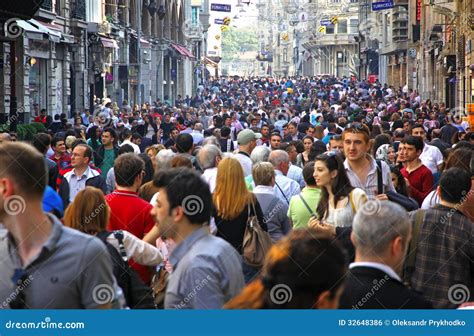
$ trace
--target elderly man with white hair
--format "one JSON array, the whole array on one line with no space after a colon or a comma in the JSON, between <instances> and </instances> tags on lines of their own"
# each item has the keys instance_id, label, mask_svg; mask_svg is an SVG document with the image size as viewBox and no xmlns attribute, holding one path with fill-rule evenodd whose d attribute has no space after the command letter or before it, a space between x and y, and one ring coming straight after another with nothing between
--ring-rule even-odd
<instances>
[{"instance_id":1,"label":"elderly man with white hair","mask_svg":"<svg viewBox=\"0 0 474 336\"><path fill-rule=\"evenodd\" d=\"M404 263L412 233L412 227L407 212L398 204L388 201L370 200L361 207L354 217L351 239L355 247L355 261L349 265L349 273L346 279L345 288L340 300L340 309L425 309L432 308L432 304L415 291L407 288L402 282L401 275Z\"/></svg>"},{"instance_id":2,"label":"elderly man with white hair","mask_svg":"<svg viewBox=\"0 0 474 336\"><path fill-rule=\"evenodd\" d=\"M203 173L200 177L209 185L211 193L213 193L215 189L216 185L217 169L218 164L222 158L222 153L220 149L216 145L212 144L207 144L200 149L197 155L197 158L201 168L203 169Z\"/></svg>"},{"instance_id":3,"label":"elderly man with white hair","mask_svg":"<svg viewBox=\"0 0 474 336\"><path fill-rule=\"evenodd\" d=\"M275 183L274 190L275 194L283 200L287 205L292 196L299 195L301 191L299 184L295 181L291 179L286 176L289 170L290 163L289 156L287 152L282 150L275 150L270 153L269 158L269 162L273 165L275 172Z\"/></svg>"},{"instance_id":4,"label":"elderly man with white hair","mask_svg":"<svg viewBox=\"0 0 474 336\"><path fill-rule=\"evenodd\" d=\"M154 168L155 173L161 170L169 169L171 166L171 160L177 155L170 149L162 149L157 153L155 161ZM141 186L138 193L140 197L146 201L151 201L158 191L158 188L154 187L153 181L150 181ZM154 203L151 204L154 205Z\"/></svg>"},{"instance_id":5,"label":"elderly man with white hair","mask_svg":"<svg viewBox=\"0 0 474 336\"><path fill-rule=\"evenodd\" d=\"M268 162L269 156L271 152L270 148L266 146L256 146L252 151L250 157L254 166L259 163L264 162ZM255 186L252 174L251 174L245 177L245 181L247 188L252 192Z\"/></svg>"}]
</instances>

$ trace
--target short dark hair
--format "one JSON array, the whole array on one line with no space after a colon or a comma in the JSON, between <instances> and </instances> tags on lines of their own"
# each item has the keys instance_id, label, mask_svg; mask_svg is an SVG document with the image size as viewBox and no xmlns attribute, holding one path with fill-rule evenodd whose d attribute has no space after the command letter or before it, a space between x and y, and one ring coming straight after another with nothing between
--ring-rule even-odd
<instances>
[{"instance_id":1,"label":"short dark hair","mask_svg":"<svg viewBox=\"0 0 474 336\"><path fill-rule=\"evenodd\" d=\"M138 139L142 139L142 137L138 132L134 132L132 135L132 138L130 139L134 140Z\"/></svg>"},{"instance_id":2,"label":"short dark hair","mask_svg":"<svg viewBox=\"0 0 474 336\"><path fill-rule=\"evenodd\" d=\"M277 131L275 132L273 132L270 137L270 138L274 136L276 136L280 137L280 140L282 138L281 134Z\"/></svg>"},{"instance_id":3,"label":"short dark hair","mask_svg":"<svg viewBox=\"0 0 474 336\"><path fill-rule=\"evenodd\" d=\"M423 141L421 137L413 136L408 136L401 141L401 143L409 145L414 146L417 151L422 151L424 147L424 145Z\"/></svg>"},{"instance_id":4,"label":"short dark hair","mask_svg":"<svg viewBox=\"0 0 474 336\"><path fill-rule=\"evenodd\" d=\"M316 184L316 182L313 175L314 175L314 161L309 161L311 162L306 163L304 167L303 168L303 177L305 182L307 186L315 186Z\"/></svg>"},{"instance_id":5,"label":"short dark hair","mask_svg":"<svg viewBox=\"0 0 474 336\"><path fill-rule=\"evenodd\" d=\"M442 173L439 184L440 192L440 198L445 201L451 203L461 203L465 197L466 199L471 188L471 174L465 170L457 167L453 167L446 170Z\"/></svg>"},{"instance_id":6,"label":"short dark hair","mask_svg":"<svg viewBox=\"0 0 474 336\"><path fill-rule=\"evenodd\" d=\"M89 164L92 160L93 155L93 151L92 148L88 145L84 143L79 143L72 147L73 148L77 147L81 147L85 148L84 154L84 158L85 157L89 158Z\"/></svg>"},{"instance_id":7,"label":"short dark hair","mask_svg":"<svg viewBox=\"0 0 474 336\"><path fill-rule=\"evenodd\" d=\"M46 133L38 133L34 135L32 144L38 151L44 155L47 151L49 147L51 144L51 137Z\"/></svg>"},{"instance_id":8,"label":"short dark hair","mask_svg":"<svg viewBox=\"0 0 474 336\"><path fill-rule=\"evenodd\" d=\"M57 143L62 141L63 142L66 140L62 137L56 136L52 138L51 143L51 147L56 147Z\"/></svg>"},{"instance_id":9,"label":"short dark hair","mask_svg":"<svg viewBox=\"0 0 474 336\"><path fill-rule=\"evenodd\" d=\"M110 133L111 137L115 138L114 139L114 143L117 139L117 135L114 129L110 127L107 127L103 129L102 134L105 132L106 132Z\"/></svg>"},{"instance_id":10,"label":"short dark hair","mask_svg":"<svg viewBox=\"0 0 474 336\"><path fill-rule=\"evenodd\" d=\"M193 138L190 134L186 133L180 133L176 139L176 150L180 153L187 153L192 148L193 144Z\"/></svg>"},{"instance_id":11,"label":"short dark hair","mask_svg":"<svg viewBox=\"0 0 474 336\"><path fill-rule=\"evenodd\" d=\"M211 214L212 199L209 187L205 181L195 172L188 168L176 168L172 169L159 171L153 180L155 187L162 189L166 192L169 204L169 212L171 215L171 210L179 206L183 206L185 215L191 223L203 225L209 222Z\"/></svg>"},{"instance_id":12,"label":"short dark hair","mask_svg":"<svg viewBox=\"0 0 474 336\"><path fill-rule=\"evenodd\" d=\"M134 148L129 144L123 144L119 149L117 153L117 157L118 156L122 154L129 153L134 153Z\"/></svg>"},{"instance_id":13,"label":"short dark hair","mask_svg":"<svg viewBox=\"0 0 474 336\"><path fill-rule=\"evenodd\" d=\"M42 197L47 185L47 178L48 176L44 156L37 152L39 151L30 145L20 142L3 142L0 146L0 177L10 177L25 196L31 196Z\"/></svg>"},{"instance_id":14,"label":"short dark hair","mask_svg":"<svg viewBox=\"0 0 474 336\"><path fill-rule=\"evenodd\" d=\"M426 130L424 128L422 124L416 123L418 124L414 124L411 129L412 133L413 131L413 129L417 128L421 128L426 134Z\"/></svg>"},{"instance_id":15,"label":"short dark hair","mask_svg":"<svg viewBox=\"0 0 474 336\"><path fill-rule=\"evenodd\" d=\"M116 182L117 186L129 187L133 185L137 176L142 173L145 167L144 161L139 157L133 153L125 153L125 154L118 156L114 164L114 170Z\"/></svg>"}]
</instances>

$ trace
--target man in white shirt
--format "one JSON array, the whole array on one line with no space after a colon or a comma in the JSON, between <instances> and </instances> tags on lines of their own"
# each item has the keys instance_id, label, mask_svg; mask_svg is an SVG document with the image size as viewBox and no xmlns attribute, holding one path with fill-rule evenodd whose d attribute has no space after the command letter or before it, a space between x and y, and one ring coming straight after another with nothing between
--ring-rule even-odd
<instances>
[{"instance_id":1,"label":"man in white shirt","mask_svg":"<svg viewBox=\"0 0 474 336\"><path fill-rule=\"evenodd\" d=\"M275 180L274 193L279 197L287 204L289 204L290 197L300 194L301 190L299 184L295 181L286 176L289 170L290 164L288 153L282 150L275 150L270 153L269 161L273 166L275 170Z\"/></svg>"},{"instance_id":2,"label":"man in white shirt","mask_svg":"<svg viewBox=\"0 0 474 336\"><path fill-rule=\"evenodd\" d=\"M416 123L413 127L411 132L412 136L417 136L423 138L424 146L423 151L419 158L423 164L429 169L430 169L433 175L437 174L441 170L439 169L443 161L443 156L441 152L437 147L430 145L426 142L426 132L422 125Z\"/></svg>"},{"instance_id":3,"label":"man in white shirt","mask_svg":"<svg viewBox=\"0 0 474 336\"><path fill-rule=\"evenodd\" d=\"M122 146L125 144L131 145L133 149L135 154L140 154L141 152L139 146L134 143L131 141L132 137L132 133L130 130L126 129L125 128L122 134L123 134L124 140L121 144L120 146Z\"/></svg>"},{"instance_id":4,"label":"man in white shirt","mask_svg":"<svg viewBox=\"0 0 474 336\"><path fill-rule=\"evenodd\" d=\"M250 159L250 155L252 151L256 146L256 141L261 138L261 133L256 133L249 129L245 129L238 133L237 140L239 146L239 150L235 157L240 163L242 167L244 172L244 176L251 175L252 171L252 160Z\"/></svg>"}]
</instances>

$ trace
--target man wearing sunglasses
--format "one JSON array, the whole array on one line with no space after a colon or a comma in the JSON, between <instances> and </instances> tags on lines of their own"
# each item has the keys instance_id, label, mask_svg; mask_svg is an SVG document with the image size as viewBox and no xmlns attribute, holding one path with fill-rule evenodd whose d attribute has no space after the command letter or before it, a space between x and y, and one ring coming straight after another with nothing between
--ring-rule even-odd
<instances>
[{"instance_id":1,"label":"man wearing sunglasses","mask_svg":"<svg viewBox=\"0 0 474 336\"><path fill-rule=\"evenodd\" d=\"M42 208L42 199L47 183L47 173L42 155L36 152L34 148L24 143L5 143L0 145L0 222L4 224L4 229L0 229L0 254L2 258L0 270L0 309L5 308L58 309L111 308L113 303L117 303L121 296L117 291L117 287L112 270L112 263L104 244L98 239L63 226L57 218L44 212Z\"/></svg>"}]
</instances>

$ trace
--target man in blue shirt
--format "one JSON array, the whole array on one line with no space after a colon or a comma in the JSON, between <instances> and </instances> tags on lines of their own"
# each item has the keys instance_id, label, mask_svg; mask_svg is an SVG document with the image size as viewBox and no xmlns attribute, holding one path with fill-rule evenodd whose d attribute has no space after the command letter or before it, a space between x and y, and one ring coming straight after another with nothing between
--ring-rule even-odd
<instances>
[{"instance_id":1,"label":"man in blue shirt","mask_svg":"<svg viewBox=\"0 0 474 336\"><path fill-rule=\"evenodd\" d=\"M208 224L210 220L212 201L209 187L204 180L192 170L185 168L161 171L154 177L154 183L159 191L156 203L151 213L155 219L159 229L160 236L173 239L177 245L169 257L173 270L166 290L165 309L220 309L224 304L241 291L244 286L244 281L241 258L233 247L223 239L210 235Z\"/></svg>"}]
</instances>

